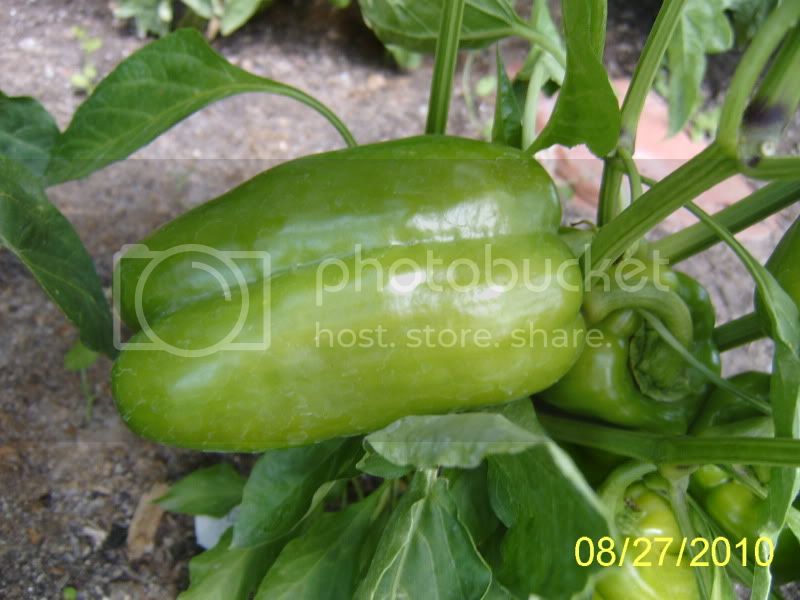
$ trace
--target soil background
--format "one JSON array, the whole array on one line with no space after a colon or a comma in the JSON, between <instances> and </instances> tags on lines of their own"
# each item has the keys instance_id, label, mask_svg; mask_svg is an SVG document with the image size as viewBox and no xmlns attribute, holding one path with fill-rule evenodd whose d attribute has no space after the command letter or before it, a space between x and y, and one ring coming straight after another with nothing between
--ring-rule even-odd
<instances>
[{"instance_id":1,"label":"soil background","mask_svg":"<svg viewBox=\"0 0 800 600\"><path fill-rule=\"evenodd\" d=\"M93 418L86 423L80 377L63 369L63 356L78 337L74 330L11 253L0 249L0 596L10 599L59 598L65 585L77 588L81 598L171 599L188 584L186 561L197 552L191 518L167 514L161 521L152 551L137 559L130 558L125 538L139 499L157 484L174 481L196 467L225 459L246 470L253 457L208 455L171 449L142 441L127 431L114 410L108 385L110 362L102 358L87 374L96 400ZM287 99L263 95L245 95L220 102L183 122L131 158L84 179L50 189L50 197L75 226L96 261L103 284L110 287L113 254L124 244L136 242L151 230L202 201L215 196L280 161L341 146L339 136L320 116ZM283 0L231 37L213 45L231 61L253 72L300 87L320 99L341 116L361 143L420 133L424 128L432 61L428 57L420 69L408 72L397 69L353 9L335 11L326 0ZM81 68L83 55L70 30L76 25L103 40L102 48L93 57L101 77L142 44L128 25L113 22L107 0L9 0L0 9L0 89L9 96L30 95L42 101L64 128L82 98L73 91L69 78ZM606 61L614 77L630 75L659 2L611 0ZM720 309L720 321L750 310L752 294L739 285L748 278L728 251L716 247L686 264L686 269L706 281ZM710 103L717 102L736 62L736 54L713 58L705 88ZM746 239L752 251L763 260L797 211L790 211L771 220L761 236ZM726 372L769 366L768 347L757 343L726 357ZM462 92L456 88L449 132L476 137L480 132L467 116ZM513 41L502 44L508 63L523 61L525 46ZM493 55L485 50L475 61L476 78L492 71ZM588 216L587 206L566 202L566 221ZM487 120L493 111L491 99L478 99L478 120ZM797 126L790 131L788 146L796 148Z\"/></svg>"}]
</instances>

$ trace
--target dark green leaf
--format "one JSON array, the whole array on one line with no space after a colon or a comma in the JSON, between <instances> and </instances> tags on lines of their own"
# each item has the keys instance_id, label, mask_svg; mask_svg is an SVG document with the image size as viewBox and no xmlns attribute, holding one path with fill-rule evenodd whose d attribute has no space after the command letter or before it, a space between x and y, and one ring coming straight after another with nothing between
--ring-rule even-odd
<instances>
[{"instance_id":1,"label":"dark green leaf","mask_svg":"<svg viewBox=\"0 0 800 600\"><path fill-rule=\"evenodd\" d=\"M274 0L227 0L224 5L224 9L222 17L220 30L223 36L227 36L242 26L255 15L258 11L271 5Z\"/></svg>"},{"instance_id":2,"label":"dark green leaf","mask_svg":"<svg viewBox=\"0 0 800 600\"><path fill-rule=\"evenodd\" d=\"M571 598L588 588L599 567L580 567L574 560L574 542L583 535L595 540L610 534L611 529L601 503L566 453L551 441L516 455L493 456L489 458L489 494L495 513L509 529L501 545L501 562L497 578L512 592L523 597L533 594L555 600ZM530 401L521 401L503 407L502 413L515 423L541 435Z\"/></svg>"},{"instance_id":3,"label":"dark green leaf","mask_svg":"<svg viewBox=\"0 0 800 600\"><path fill-rule=\"evenodd\" d=\"M65 368L70 371L79 371L87 369L95 363L98 357L98 353L87 348L79 339L70 349L65 356L64 361Z\"/></svg>"},{"instance_id":4,"label":"dark green leaf","mask_svg":"<svg viewBox=\"0 0 800 600\"><path fill-rule=\"evenodd\" d=\"M178 600L249 600L250 596L256 589L270 565L275 560L283 545L283 540L246 548L231 548L233 529L228 529L214 548L196 556L189 562L190 587L178 596Z\"/></svg>"},{"instance_id":5,"label":"dark green leaf","mask_svg":"<svg viewBox=\"0 0 800 600\"><path fill-rule=\"evenodd\" d=\"M110 310L92 260L71 224L48 200L37 177L20 163L0 157L0 244L10 249L25 265L50 297L79 329L82 342L89 348L113 356L115 352L112 339L112 322Z\"/></svg>"},{"instance_id":6,"label":"dark green leaf","mask_svg":"<svg viewBox=\"0 0 800 600\"><path fill-rule=\"evenodd\" d=\"M603 157L613 150L617 143L620 131L620 113L618 101L602 62L603 45L605 22L604 2L596 0L563 0L562 4L567 50L567 72L553 112L548 123L531 148L533 153L557 143L569 147L584 143L596 156Z\"/></svg>"},{"instance_id":7,"label":"dark green leaf","mask_svg":"<svg viewBox=\"0 0 800 600\"><path fill-rule=\"evenodd\" d=\"M396 465L412 465L420 469L440 466L470 468L478 466L486 456L494 454L518 453L546 441L547 437L535 435L516 425L501 415L492 413L463 413L444 415L411 416L400 419L383 429L368 435L364 440L365 447L379 454Z\"/></svg>"},{"instance_id":8,"label":"dark green leaf","mask_svg":"<svg viewBox=\"0 0 800 600\"><path fill-rule=\"evenodd\" d=\"M245 486L239 516L234 528L234 547L245 547L272 541L282 537L294 528L310 510L316 493L324 484L356 474L355 465L363 453L359 438L331 440L314 445L269 451L256 463Z\"/></svg>"},{"instance_id":9,"label":"dark green leaf","mask_svg":"<svg viewBox=\"0 0 800 600\"><path fill-rule=\"evenodd\" d=\"M521 147L522 141L522 111L511 83L509 79L498 47L496 51L497 87L494 121L492 131L492 142L503 144L517 148Z\"/></svg>"},{"instance_id":10,"label":"dark green leaf","mask_svg":"<svg viewBox=\"0 0 800 600\"><path fill-rule=\"evenodd\" d=\"M372 452L368 450L362 459L356 465L359 470L368 474L386 479L397 479L407 474L414 469L412 466L399 466L389 461L379 454Z\"/></svg>"},{"instance_id":11,"label":"dark green leaf","mask_svg":"<svg viewBox=\"0 0 800 600\"><path fill-rule=\"evenodd\" d=\"M173 485L166 494L158 499L157 503L167 510L174 512L196 515L207 515L220 518L228 514L230 510L241 502L245 480L229 463L222 463L209 467L196 470Z\"/></svg>"},{"instance_id":12,"label":"dark green leaf","mask_svg":"<svg viewBox=\"0 0 800 600\"><path fill-rule=\"evenodd\" d=\"M373 600L405 598L429 598L461 600L482 599L492 583L492 573L478 553L468 531L458 518L457 509L444 479L437 479L429 472L420 472L414 478L410 488L393 513L382 535L368 572L358 589L355 598Z\"/></svg>"},{"instance_id":13,"label":"dark green leaf","mask_svg":"<svg viewBox=\"0 0 800 600\"><path fill-rule=\"evenodd\" d=\"M487 463L483 462L480 466L473 469L448 469L443 472L442 476L450 481L450 487L451 495L456 505L459 519L468 529L475 544L479 546L487 540L497 529L499 522L492 509L488 493L487 475L488 471Z\"/></svg>"},{"instance_id":14,"label":"dark green leaf","mask_svg":"<svg viewBox=\"0 0 800 600\"><path fill-rule=\"evenodd\" d=\"M39 175L43 174L47 166L51 150L59 134L58 127L53 118L37 100L27 97L9 97L0 92L0 155L23 163L33 172Z\"/></svg>"},{"instance_id":15,"label":"dark green leaf","mask_svg":"<svg viewBox=\"0 0 800 600\"><path fill-rule=\"evenodd\" d=\"M687 0L683 13L667 50L666 62L669 73L669 129L671 134L680 131L699 106L702 99L702 84L706 68L706 54L722 52L731 48L733 44L733 32L725 12L728 0Z\"/></svg>"},{"instance_id":16,"label":"dark green leaf","mask_svg":"<svg viewBox=\"0 0 800 600\"><path fill-rule=\"evenodd\" d=\"M249 73L230 64L212 49L198 32L185 28L146 46L123 61L97 87L93 93L77 110L68 128L56 142L47 172L48 181L52 184L83 177L113 162L123 159L196 111L218 100L243 92L266 92L291 97L316 110L333 124L349 144L354 144L351 134L332 112L318 101L297 89Z\"/></svg>"},{"instance_id":17,"label":"dark green leaf","mask_svg":"<svg viewBox=\"0 0 800 600\"><path fill-rule=\"evenodd\" d=\"M340 512L316 514L307 530L287 544L259 586L256 600L289 600L304 599L325 600L352 599L357 583L360 553L374 523L379 502L384 494L378 492Z\"/></svg>"},{"instance_id":18,"label":"dark green leaf","mask_svg":"<svg viewBox=\"0 0 800 600\"><path fill-rule=\"evenodd\" d=\"M362 15L366 23L384 44L392 44L412 51L429 53L434 52L439 31L440 18L444 0L359 0ZM467 0L461 30L461 48L481 48L501 39L515 34L515 29L526 26L516 14L508 0Z\"/></svg>"}]
</instances>

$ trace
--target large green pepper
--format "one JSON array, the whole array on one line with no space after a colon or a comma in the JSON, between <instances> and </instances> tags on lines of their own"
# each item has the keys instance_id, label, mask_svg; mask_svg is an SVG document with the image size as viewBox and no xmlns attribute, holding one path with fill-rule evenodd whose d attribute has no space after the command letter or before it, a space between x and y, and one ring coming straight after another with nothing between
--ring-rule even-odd
<instances>
[{"instance_id":1,"label":"large green pepper","mask_svg":"<svg viewBox=\"0 0 800 600\"><path fill-rule=\"evenodd\" d=\"M150 326L132 337L134 343L162 340L146 351L127 348L117 359L112 376L113 393L124 420L139 434L164 443L207 450L254 451L370 431L408 414L445 412L518 399L551 385L573 365L583 345L582 274L567 245L558 236L559 206L547 176L526 157L484 144L441 138L420 138L376 146L373 162L368 147L358 148L359 161L336 160L337 186L324 179L309 185L327 162L303 159L289 171L279 171L271 184L291 193L296 180L303 206L310 207L306 222L299 212L291 217L299 237L295 244L286 231L272 240L284 267L268 281L249 274L243 291L235 287L229 299L200 285L182 290L183 280L172 281L190 299L152 303ZM269 206L252 193L261 211L237 212L243 197L236 194L214 201L211 208L228 224L206 239L200 221L193 241L216 246L222 231L258 231L258 218L271 223ZM155 237L163 250L186 242L187 226L165 227ZM391 233L392 214L402 223L419 223L416 235ZM346 253L347 244L370 238L376 247ZM266 308L270 308L270 345L261 348ZM227 342L254 344L252 349L219 344L239 323L238 333ZM339 223L334 234L324 224L326 213ZM251 308L239 324L243 298ZM379 160L391 154L396 144L395 162ZM371 175L371 169L381 169L381 183ZM291 244L292 250L281 250L281 241ZM370 217L369 206L375 205L377 217ZM253 241L243 235L242 248ZM462 175L471 185L458 183Z\"/></svg>"},{"instance_id":2,"label":"large green pepper","mask_svg":"<svg viewBox=\"0 0 800 600\"><path fill-rule=\"evenodd\" d=\"M614 472L600 490L601 498L613 504L611 508L622 539L618 540L615 545L616 566L607 567L601 575L595 587L594 600L662 600L669 597L678 600L695 600L701 597L688 553L681 556L680 548L683 536L670 503L659 491L666 485L656 473L651 473L626 487L619 498L614 490L620 478L624 478L636 466L624 465ZM626 537L629 546L624 559L620 559ZM664 542L655 538L672 539L665 551ZM649 552L643 553L648 547L644 540L650 540Z\"/></svg>"},{"instance_id":3,"label":"large green pepper","mask_svg":"<svg viewBox=\"0 0 800 600\"><path fill-rule=\"evenodd\" d=\"M691 493L730 539L732 545L746 539L751 562L760 524L767 508L767 500L758 495L755 490L719 467L708 465L697 470L691 477ZM692 426L692 432L697 435L707 436L720 435L748 435L752 436L771 435L771 418L765 416L740 397L726 390L717 388L709 397L702 411ZM800 579L800 544L790 530L785 529L779 537L771 569L779 583ZM731 378L731 382L750 394L765 401L769 399L770 376L766 373L746 372ZM756 485L768 483L769 469L750 468L744 471Z\"/></svg>"},{"instance_id":4,"label":"large green pepper","mask_svg":"<svg viewBox=\"0 0 800 600\"><path fill-rule=\"evenodd\" d=\"M691 367L648 326L635 308L644 308L659 315L678 340L702 363L713 371L720 372L719 354L712 340L715 316L713 306L705 289L692 278L664 267L658 269L653 263L643 262L648 271L635 277L625 277L622 266L612 272L609 284L601 284L588 293L583 310L588 326L587 347L575 365L558 383L541 394L548 403L571 413L593 417L616 425L672 434L684 433L710 389L703 375ZM618 281L626 283L628 292L624 290Z\"/></svg>"},{"instance_id":5,"label":"large green pepper","mask_svg":"<svg viewBox=\"0 0 800 600\"><path fill-rule=\"evenodd\" d=\"M192 246L210 247L214 252L269 252L272 274L329 257L352 255L357 244L364 250L427 242L491 239L497 236L555 231L560 224L561 210L552 180L538 163L518 150L471 140L441 136L422 136L311 156L288 162L266 171L224 195L190 211L160 228L121 258L116 274L120 293L118 299L123 319L135 332L146 322L151 323L203 297L220 295L220 276L235 289L237 273L248 285L263 277L258 260L237 260L235 272L214 255ZM141 318L136 315L136 284L140 284ZM198 263L212 267L215 272L197 267Z\"/></svg>"}]
</instances>

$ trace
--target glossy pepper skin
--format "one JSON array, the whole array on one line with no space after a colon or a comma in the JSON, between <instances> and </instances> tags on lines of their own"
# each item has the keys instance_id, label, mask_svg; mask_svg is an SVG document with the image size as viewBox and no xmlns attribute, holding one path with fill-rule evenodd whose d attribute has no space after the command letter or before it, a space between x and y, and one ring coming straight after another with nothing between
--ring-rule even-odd
<instances>
[{"instance_id":1,"label":"glossy pepper skin","mask_svg":"<svg viewBox=\"0 0 800 600\"><path fill-rule=\"evenodd\" d=\"M220 294L220 282L207 270L195 268L198 261L214 268L233 288L238 285L231 268L214 256L192 248L192 244L228 252L268 252L272 274L329 257L353 255L356 244L364 250L432 242L450 242L556 230L560 223L561 211L555 188L549 176L535 160L513 148L446 136L420 136L315 155L290 161L264 172L222 196L197 207L158 229L120 259L115 275L121 292L117 299L123 320L135 332L141 328L142 320L151 323L201 298ZM259 261L237 260L236 269L248 285L262 278ZM136 314L136 287L141 282L141 319ZM176 252L164 259L165 252Z\"/></svg>"},{"instance_id":2,"label":"glossy pepper skin","mask_svg":"<svg viewBox=\"0 0 800 600\"><path fill-rule=\"evenodd\" d=\"M665 349L652 344L654 332L647 333L641 316L633 310L626 309L613 312L598 322L587 316L588 330L600 331L602 337L588 345L574 366L558 383L540 395L546 402L567 412L595 418L616 425L661 433L684 434L703 400L711 390L704 377L681 361L673 362L673 368L660 374L659 370L664 363ZM657 276L661 283L679 297L690 315L692 329L690 350L697 359L713 371L720 372L719 354L712 340L715 315L708 293L698 282L681 273L662 268ZM639 350L642 339L650 342L651 355ZM646 366L648 373L642 373Z\"/></svg>"},{"instance_id":3,"label":"glossy pepper skin","mask_svg":"<svg viewBox=\"0 0 800 600\"><path fill-rule=\"evenodd\" d=\"M713 465L708 465L697 470L691 477L691 492L705 510L727 535L734 545L747 537L751 561L762 515L766 509L766 500L759 497L751 488L735 479L727 472ZM692 431L695 435L707 436L720 435L771 435L771 418L765 416L739 397L724 389L715 389L708 399L703 410L693 424ZM782 583L800 579L800 544L790 530L785 529L779 537L771 569L777 580ZM766 373L746 372L731 378L731 382L752 395L765 400L769 399L770 376ZM752 468L750 473L762 484L768 483L769 469Z\"/></svg>"},{"instance_id":4,"label":"glossy pepper skin","mask_svg":"<svg viewBox=\"0 0 800 600\"><path fill-rule=\"evenodd\" d=\"M693 600L701 598L693 568L684 560L678 565L678 558L682 536L679 526L670 504L651 484L659 476L652 474L630 485L614 507L617 525L623 538L617 545L624 544L624 537L629 539L630 549L624 565L611 567L604 570L595 587L593 600L662 600L669 597L678 600ZM633 543L642 537L651 540L652 546L649 552L639 559L644 562L648 562L653 566L634 566L634 560L646 549L642 541L634 548ZM660 566L659 559L664 548L663 543L654 541L659 537L673 539ZM616 470L610 477L610 482L615 476Z\"/></svg>"},{"instance_id":5,"label":"glossy pepper skin","mask_svg":"<svg viewBox=\"0 0 800 600\"><path fill-rule=\"evenodd\" d=\"M171 347L123 351L113 367L112 388L119 411L130 427L142 436L171 445L215 451L254 451L301 444L374 430L408 414L444 412L511 401L549 387L571 367L582 349L584 324L579 308L583 297L581 271L566 244L557 236L560 209L551 185L544 185L543 173L526 159L511 160L505 151L467 141L461 169L487 169L482 178L501 172L506 183L496 182L498 200L486 186L470 190L452 184L457 141L432 138L430 153L446 144L454 158L444 162L442 177L431 172L421 178L395 165L394 179L384 181L375 206L400 206L406 222L427 223L434 241L390 239L384 246L331 256L328 242L304 253L303 264L277 272L270 280L248 281L244 293L234 292L230 301L220 294L193 296L190 303L171 307L130 340L147 343L152 333ZM251 306L233 343L260 341L265 309L269 308L270 345L260 349L224 349L207 352L237 326L243 297ZM525 210L504 201L515 185L534 182L543 192L532 196L529 189L516 200ZM491 207L489 224L472 223L477 205ZM354 161L350 180L355 191L366 166ZM406 193L412 188L424 209L415 218ZM334 206L323 180L318 187L318 203ZM494 167L471 159L480 149L484 157L495 156ZM338 217L358 233L359 216L348 221L344 209ZM336 234L352 244L351 231L339 230ZM517 226L527 231L511 235L499 234ZM425 140L401 142L418 150ZM227 218L233 228L239 221L235 210ZM367 222L368 198L359 205ZM318 173L314 161L308 164L309 177ZM436 197L437 212L424 197ZM498 267L487 264L487 248ZM551 276L562 265L560 277ZM385 145L376 156L386 155Z\"/></svg>"}]
</instances>

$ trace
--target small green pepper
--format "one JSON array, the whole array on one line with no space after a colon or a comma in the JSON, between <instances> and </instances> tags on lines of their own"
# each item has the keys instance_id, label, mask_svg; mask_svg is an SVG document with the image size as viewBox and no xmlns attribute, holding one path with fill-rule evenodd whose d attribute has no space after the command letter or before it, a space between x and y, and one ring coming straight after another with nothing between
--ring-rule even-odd
<instances>
[{"instance_id":1,"label":"small green pepper","mask_svg":"<svg viewBox=\"0 0 800 600\"><path fill-rule=\"evenodd\" d=\"M613 504L612 509L622 539L617 541L615 547L616 564L605 569L595 587L594 600L660 600L673 597L677 600L693 600L701 598L693 568L689 566L690 559L689 555L680 556L681 541L683 536L669 501L659 491L663 486L658 475L651 473L626 487L620 499L608 494L618 484L617 479L625 476L635 466L623 465L612 474L600 490L601 498ZM625 543L629 546L624 559L620 559ZM669 547L665 548L664 542L655 538L670 539Z\"/></svg>"},{"instance_id":2,"label":"small green pepper","mask_svg":"<svg viewBox=\"0 0 800 600\"><path fill-rule=\"evenodd\" d=\"M690 488L693 495L729 538L733 546L746 538L750 560L754 559L754 550L761 521L767 506L767 500L759 496L754 489L737 480L729 473L714 465L706 465L692 474ZM722 435L749 435L753 436L772 435L771 418L763 415L743 399L727 390L717 388L710 395L703 409L693 424L692 431L695 435L707 436ZM780 534L771 567L773 574L780 583L800 579L800 544L790 530L786 529ZM746 372L730 378L730 382L748 393L765 401L769 399L770 377L768 373ZM755 485L768 483L769 469L749 468L747 473Z\"/></svg>"},{"instance_id":3,"label":"small green pepper","mask_svg":"<svg viewBox=\"0 0 800 600\"><path fill-rule=\"evenodd\" d=\"M700 284L686 275L663 268L659 272L650 264L650 271L640 276L642 291L627 292L612 288L610 293L603 289L594 289L587 294L583 310L588 325L587 346L575 365L558 383L540 395L546 402L567 412L596 418L617 425L670 434L684 433L710 388L703 375L688 365L648 327L635 308L644 307L653 312L662 311L665 323L698 360L715 373L720 369L719 354L713 343L714 310L707 292ZM611 283L616 286L616 273L622 274L622 267L612 271ZM636 281L630 277L627 281L630 290L636 288ZM663 289L653 289L656 278ZM592 336L599 332L599 339Z\"/></svg>"}]
</instances>

